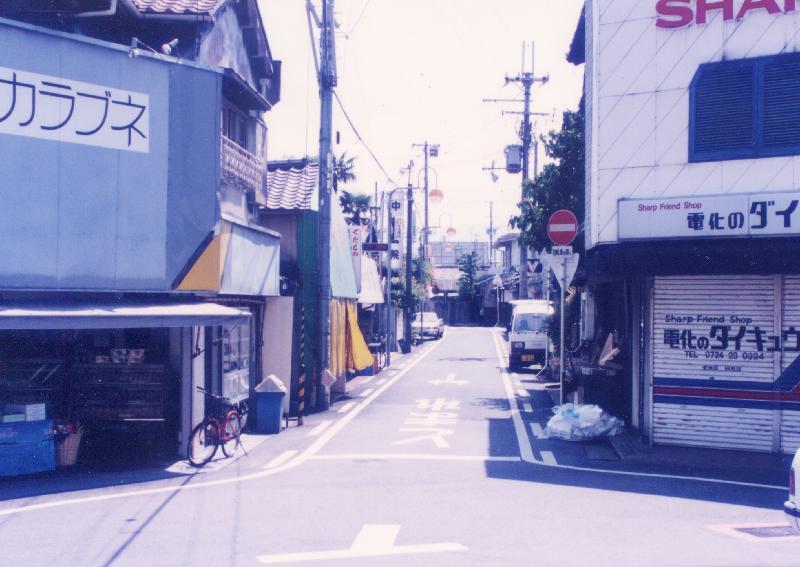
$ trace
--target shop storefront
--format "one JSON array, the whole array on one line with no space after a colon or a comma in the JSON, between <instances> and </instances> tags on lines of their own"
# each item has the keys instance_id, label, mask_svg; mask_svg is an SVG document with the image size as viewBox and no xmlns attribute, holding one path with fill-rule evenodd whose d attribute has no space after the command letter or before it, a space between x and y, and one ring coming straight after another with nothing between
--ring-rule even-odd
<instances>
[{"instance_id":1,"label":"shop storefront","mask_svg":"<svg viewBox=\"0 0 800 567\"><path fill-rule=\"evenodd\" d=\"M583 329L603 330L590 337L596 349L606 340L618 353L622 381L603 389L628 406L628 421L653 443L770 452L793 452L800 444L800 361L798 304L800 225L800 194L796 164L800 149L800 107L792 103L800 76L800 55L795 41L797 16L794 4L778 11L765 3L730 0L672 9L662 2L618 2L611 6L589 0L571 54L572 62L585 63L586 155L586 248Z\"/></svg>"}]
</instances>

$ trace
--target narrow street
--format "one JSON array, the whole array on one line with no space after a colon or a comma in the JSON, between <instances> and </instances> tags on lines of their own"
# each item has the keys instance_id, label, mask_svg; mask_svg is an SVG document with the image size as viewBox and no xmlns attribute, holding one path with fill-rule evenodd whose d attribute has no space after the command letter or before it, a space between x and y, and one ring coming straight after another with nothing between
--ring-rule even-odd
<instances>
[{"instance_id":1,"label":"narrow street","mask_svg":"<svg viewBox=\"0 0 800 567\"><path fill-rule=\"evenodd\" d=\"M309 417L304 428L292 427L275 437L247 440L249 455L217 463L202 472L129 473L122 484L112 475L94 478L91 484L80 479L0 480L0 564L29 566L168 565L453 565L632 566L687 565L797 566L798 537L756 539L730 526L785 526L781 505L786 496L784 488L745 479L687 479L659 473L670 468L585 459L585 446L536 439L535 434L548 415L536 405L534 373L508 374L503 355L506 343L497 329L448 328L443 340L429 342L375 378L362 381L347 400L337 401L329 412Z\"/></svg>"}]
</instances>

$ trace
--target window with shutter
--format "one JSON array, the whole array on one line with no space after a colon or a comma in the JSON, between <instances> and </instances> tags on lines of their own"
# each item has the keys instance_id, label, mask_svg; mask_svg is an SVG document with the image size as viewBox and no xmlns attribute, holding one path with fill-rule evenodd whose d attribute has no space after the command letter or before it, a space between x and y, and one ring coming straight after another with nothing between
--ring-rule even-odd
<instances>
[{"instance_id":1,"label":"window with shutter","mask_svg":"<svg viewBox=\"0 0 800 567\"><path fill-rule=\"evenodd\" d=\"M763 83L764 146L768 148L777 148L800 145L800 102L798 98L800 91L800 59L792 56L792 60L764 64Z\"/></svg>"},{"instance_id":2,"label":"window with shutter","mask_svg":"<svg viewBox=\"0 0 800 567\"><path fill-rule=\"evenodd\" d=\"M693 133L693 161L706 161L712 159L719 159L719 155L744 156L752 153L756 142L755 127L754 80L754 66L750 64L735 63L710 65L700 69L693 85L694 124Z\"/></svg>"},{"instance_id":3,"label":"window with shutter","mask_svg":"<svg viewBox=\"0 0 800 567\"><path fill-rule=\"evenodd\" d=\"M690 141L689 162L700 162L796 155L800 155L800 103L797 99L800 88L800 54L784 54L775 56L701 65L691 85Z\"/></svg>"}]
</instances>

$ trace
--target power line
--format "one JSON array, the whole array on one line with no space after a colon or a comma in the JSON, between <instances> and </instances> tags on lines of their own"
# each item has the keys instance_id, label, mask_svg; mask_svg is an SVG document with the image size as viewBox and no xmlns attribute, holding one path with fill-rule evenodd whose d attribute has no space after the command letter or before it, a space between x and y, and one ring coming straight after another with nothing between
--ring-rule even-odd
<instances>
[{"instance_id":1,"label":"power line","mask_svg":"<svg viewBox=\"0 0 800 567\"><path fill-rule=\"evenodd\" d=\"M399 187L397 183L393 180L370 147L361 136L349 115L345 109L337 92L334 91L334 96L347 121L357 138L366 149L374 161L383 173L388 181L395 187Z\"/></svg>"}]
</instances>

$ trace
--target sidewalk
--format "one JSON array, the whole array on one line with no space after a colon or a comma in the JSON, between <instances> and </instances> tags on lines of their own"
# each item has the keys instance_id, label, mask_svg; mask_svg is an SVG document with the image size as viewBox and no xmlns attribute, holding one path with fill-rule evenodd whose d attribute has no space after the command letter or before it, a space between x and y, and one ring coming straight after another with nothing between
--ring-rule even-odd
<instances>
[{"instance_id":1,"label":"sidewalk","mask_svg":"<svg viewBox=\"0 0 800 567\"><path fill-rule=\"evenodd\" d=\"M234 475L250 474L267 469L274 460L303 451L314 442L321 431L333 421L340 418L350 400L357 400L367 390L380 386L399 372L418 349L412 355L392 354L392 366L384 369L377 375L357 377L348 382L348 393L333 399L329 410L306 415L302 427L297 426L297 422L290 419L288 428L282 429L280 434L273 435L246 433L241 436L247 455L240 448L232 458L225 458L220 450L211 462L201 468L191 467L185 459L167 458L138 462L109 462L102 466L80 465L40 474L11 477L0 477L0 510L6 507L1 504L21 499L38 498L90 491L94 494L104 494L126 487L130 489L145 489L156 486L176 486L199 480L209 480Z\"/></svg>"},{"instance_id":2,"label":"sidewalk","mask_svg":"<svg viewBox=\"0 0 800 567\"><path fill-rule=\"evenodd\" d=\"M522 413L531 437L534 457L546 464L611 471L627 472L668 477L690 477L721 481L784 487L788 485L788 474L793 456L729 450L664 446L651 446L634 431L616 437L589 442L575 442L545 439L544 432L547 422L552 415L553 402L545 389L546 382L535 380L533 375L520 375L522 387L528 391L533 413Z\"/></svg>"}]
</instances>

